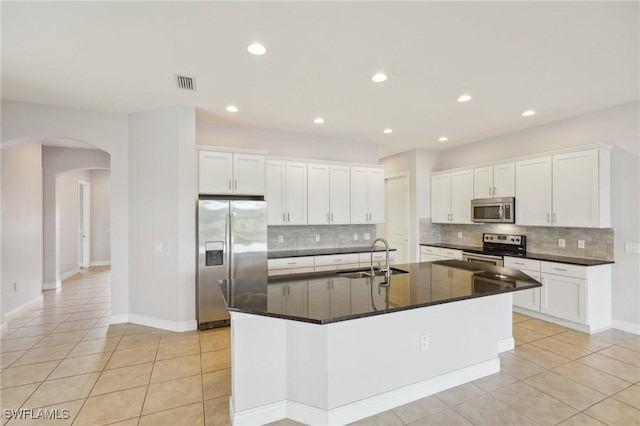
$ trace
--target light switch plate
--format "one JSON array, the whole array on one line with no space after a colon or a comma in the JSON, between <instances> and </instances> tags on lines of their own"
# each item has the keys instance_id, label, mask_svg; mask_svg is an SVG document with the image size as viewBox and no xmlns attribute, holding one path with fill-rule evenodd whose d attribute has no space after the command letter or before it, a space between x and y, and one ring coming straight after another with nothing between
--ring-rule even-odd
<instances>
[{"instance_id":1,"label":"light switch plate","mask_svg":"<svg viewBox=\"0 0 640 426\"><path fill-rule=\"evenodd\" d=\"M315 234L315 240L316 242L320 241L320 236L319 234Z\"/></svg>"},{"instance_id":2,"label":"light switch plate","mask_svg":"<svg viewBox=\"0 0 640 426\"><path fill-rule=\"evenodd\" d=\"M584 249L585 247L585 240L578 240L578 248Z\"/></svg>"},{"instance_id":3,"label":"light switch plate","mask_svg":"<svg viewBox=\"0 0 640 426\"><path fill-rule=\"evenodd\" d=\"M558 239L558 246L561 247L565 247L566 245L565 239Z\"/></svg>"},{"instance_id":4,"label":"light switch plate","mask_svg":"<svg viewBox=\"0 0 640 426\"><path fill-rule=\"evenodd\" d=\"M156 253L162 252L162 243L160 242L154 242L154 252L158 252Z\"/></svg>"},{"instance_id":5,"label":"light switch plate","mask_svg":"<svg viewBox=\"0 0 640 426\"><path fill-rule=\"evenodd\" d=\"M462 232L458 232L457 236L458 238L462 238Z\"/></svg>"},{"instance_id":6,"label":"light switch plate","mask_svg":"<svg viewBox=\"0 0 640 426\"><path fill-rule=\"evenodd\" d=\"M625 252L630 253L640 253L640 243L631 243L627 242L629 243L625 243Z\"/></svg>"},{"instance_id":7,"label":"light switch plate","mask_svg":"<svg viewBox=\"0 0 640 426\"><path fill-rule=\"evenodd\" d=\"M354 233L353 236L354 241L357 241L358 239L358 234L356 233Z\"/></svg>"},{"instance_id":8,"label":"light switch plate","mask_svg":"<svg viewBox=\"0 0 640 426\"><path fill-rule=\"evenodd\" d=\"M284 241L284 237L281 235L278 236L278 241L279 243L283 243Z\"/></svg>"},{"instance_id":9,"label":"light switch plate","mask_svg":"<svg viewBox=\"0 0 640 426\"><path fill-rule=\"evenodd\" d=\"M364 233L364 240L370 240L370 233Z\"/></svg>"},{"instance_id":10,"label":"light switch plate","mask_svg":"<svg viewBox=\"0 0 640 426\"><path fill-rule=\"evenodd\" d=\"M421 350L424 351L428 350L429 348L429 335L422 335L421 338Z\"/></svg>"}]
</instances>

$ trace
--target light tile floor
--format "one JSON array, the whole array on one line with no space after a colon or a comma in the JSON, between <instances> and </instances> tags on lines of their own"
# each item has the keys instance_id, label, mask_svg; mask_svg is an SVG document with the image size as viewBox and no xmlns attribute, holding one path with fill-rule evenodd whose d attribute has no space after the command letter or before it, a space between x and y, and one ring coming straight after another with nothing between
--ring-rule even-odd
<instances>
[{"instance_id":1,"label":"light tile floor","mask_svg":"<svg viewBox=\"0 0 640 426\"><path fill-rule=\"evenodd\" d=\"M97 266L66 280L60 290L44 292L43 303L29 306L8 320L9 330L1 336L0 397L4 424L87 425L229 425L228 401L230 390L230 338L228 329L175 333L132 324L109 325L110 305L110 270ZM502 372L355 422L359 425L530 425L640 425L640 336L612 330L589 336L566 328L514 313L513 330L517 348L500 355ZM40 409L57 409L61 418L68 409L69 418L60 420L21 421L9 418L5 409ZM282 420L273 425L296 425L292 420Z\"/></svg>"}]
</instances>

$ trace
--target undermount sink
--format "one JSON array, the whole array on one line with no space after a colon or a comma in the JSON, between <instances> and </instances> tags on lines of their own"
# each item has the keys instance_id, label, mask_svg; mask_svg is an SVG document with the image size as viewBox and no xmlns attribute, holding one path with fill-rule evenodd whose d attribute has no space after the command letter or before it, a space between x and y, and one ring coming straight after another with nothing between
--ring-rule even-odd
<instances>
[{"instance_id":1,"label":"undermount sink","mask_svg":"<svg viewBox=\"0 0 640 426\"><path fill-rule=\"evenodd\" d=\"M337 275L352 279L368 278L372 277L370 269L361 271L343 272L338 272ZM391 275L402 274L409 272L399 269L395 268L391 268L390 271ZM385 275L384 271L376 270L374 274L376 277Z\"/></svg>"}]
</instances>

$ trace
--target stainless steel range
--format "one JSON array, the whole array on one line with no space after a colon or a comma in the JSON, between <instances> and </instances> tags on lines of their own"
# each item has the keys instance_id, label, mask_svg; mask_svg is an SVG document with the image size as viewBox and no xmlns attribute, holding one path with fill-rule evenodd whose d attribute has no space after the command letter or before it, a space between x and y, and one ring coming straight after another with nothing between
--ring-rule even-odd
<instances>
[{"instance_id":1,"label":"stainless steel range","mask_svg":"<svg viewBox=\"0 0 640 426\"><path fill-rule=\"evenodd\" d=\"M526 253L526 236L520 235L494 234L492 233L483 233L483 246L482 251L463 251L463 260L469 262L485 263L498 266L503 266L503 256L524 256Z\"/></svg>"}]
</instances>

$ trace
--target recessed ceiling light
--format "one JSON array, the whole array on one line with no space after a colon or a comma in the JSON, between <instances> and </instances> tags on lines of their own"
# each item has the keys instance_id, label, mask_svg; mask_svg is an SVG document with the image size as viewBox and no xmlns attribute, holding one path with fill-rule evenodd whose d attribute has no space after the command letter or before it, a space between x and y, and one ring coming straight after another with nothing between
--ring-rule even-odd
<instances>
[{"instance_id":1,"label":"recessed ceiling light","mask_svg":"<svg viewBox=\"0 0 640 426\"><path fill-rule=\"evenodd\" d=\"M315 118L314 121L315 124L322 124L324 123L324 119L319 117L317 118Z\"/></svg>"},{"instance_id":2,"label":"recessed ceiling light","mask_svg":"<svg viewBox=\"0 0 640 426\"><path fill-rule=\"evenodd\" d=\"M536 111L532 110L525 110L521 115L525 117L527 117L532 116L536 114Z\"/></svg>"},{"instance_id":3,"label":"recessed ceiling light","mask_svg":"<svg viewBox=\"0 0 640 426\"><path fill-rule=\"evenodd\" d=\"M263 55L266 53L266 49L262 44L258 43L253 43L248 46L247 49L251 54L261 56L259 55Z\"/></svg>"},{"instance_id":4,"label":"recessed ceiling light","mask_svg":"<svg viewBox=\"0 0 640 426\"><path fill-rule=\"evenodd\" d=\"M236 106L232 105L230 105L226 107L226 110L229 112L238 112L239 110Z\"/></svg>"},{"instance_id":5,"label":"recessed ceiling light","mask_svg":"<svg viewBox=\"0 0 640 426\"><path fill-rule=\"evenodd\" d=\"M444 136L441 137L437 140L440 142L444 142L448 141L448 138Z\"/></svg>"},{"instance_id":6,"label":"recessed ceiling light","mask_svg":"<svg viewBox=\"0 0 640 426\"><path fill-rule=\"evenodd\" d=\"M462 103L470 101L473 98L470 95L466 94L465 95L461 95L457 100L457 101Z\"/></svg>"},{"instance_id":7,"label":"recessed ceiling light","mask_svg":"<svg viewBox=\"0 0 640 426\"><path fill-rule=\"evenodd\" d=\"M383 131L384 134L389 134L393 133L393 130L389 128L385 129Z\"/></svg>"},{"instance_id":8,"label":"recessed ceiling light","mask_svg":"<svg viewBox=\"0 0 640 426\"><path fill-rule=\"evenodd\" d=\"M383 73L377 73L372 76L371 80L375 82L383 82L387 80L387 75Z\"/></svg>"}]
</instances>

